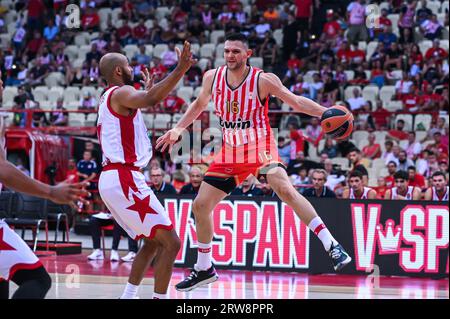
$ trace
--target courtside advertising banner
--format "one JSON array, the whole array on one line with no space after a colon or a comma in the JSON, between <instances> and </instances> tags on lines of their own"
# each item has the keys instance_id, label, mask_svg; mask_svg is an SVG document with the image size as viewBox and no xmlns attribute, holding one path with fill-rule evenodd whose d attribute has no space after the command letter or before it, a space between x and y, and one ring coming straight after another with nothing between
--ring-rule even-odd
<instances>
[{"instance_id":1,"label":"courtside advertising banner","mask_svg":"<svg viewBox=\"0 0 450 319\"><path fill-rule=\"evenodd\" d=\"M309 199L333 235L345 248L354 260L341 272L346 274L369 273L375 271L381 275L440 277L448 275L449 213L447 203L419 201L345 200L313 198ZM217 268L274 271L305 272L316 274L323 273L334 273L331 262L321 243L286 204L276 200L253 197L230 196L217 205L212 216L214 223L214 237L212 245L212 259ZM196 260L197 237L195 229L195 219L192 213L192 196L158 196L165 207L182 242L182 246L176 260L176 265L182 267L192 267Z\"/></svg>"}]
</instances>

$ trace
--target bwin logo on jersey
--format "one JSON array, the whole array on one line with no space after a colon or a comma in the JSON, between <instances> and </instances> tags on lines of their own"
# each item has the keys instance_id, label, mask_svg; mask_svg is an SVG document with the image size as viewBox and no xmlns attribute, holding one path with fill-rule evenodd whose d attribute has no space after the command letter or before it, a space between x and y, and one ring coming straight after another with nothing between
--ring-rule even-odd
<instances>
[{"instance_id":1,"label":"bwin logo on jersey","mask_svg":"<svg viewBox=\"0 0 450 319\"><path fill-rule=\"evenodd\" d=\"M238 119L237 121L225 121L221 118L219 118L219 123L221 127L228 129L246 129L251 127L251 122L249 121L242 121L242 119Z\"/></svg>"}]
</instances>

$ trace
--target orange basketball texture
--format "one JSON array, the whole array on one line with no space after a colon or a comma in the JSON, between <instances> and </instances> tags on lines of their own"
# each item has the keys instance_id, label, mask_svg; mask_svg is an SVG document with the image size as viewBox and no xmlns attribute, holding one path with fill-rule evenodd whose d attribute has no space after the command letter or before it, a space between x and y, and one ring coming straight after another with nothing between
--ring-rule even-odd
<instances>
[{"instance_id":1,"label":"orange basketball texture","mask_svg":"<svg viewBox=\"0 0 450 319\"><path fill-rule=\"evenodd\" d=\"M321 126L324 133L328 136L335 139L340 140L347 138L351 133L353 129L353 124L354 118L352 113L346 108L342 106L337 105L330 108L323 113L321 119Z\"/></svg>"}]
</instances>

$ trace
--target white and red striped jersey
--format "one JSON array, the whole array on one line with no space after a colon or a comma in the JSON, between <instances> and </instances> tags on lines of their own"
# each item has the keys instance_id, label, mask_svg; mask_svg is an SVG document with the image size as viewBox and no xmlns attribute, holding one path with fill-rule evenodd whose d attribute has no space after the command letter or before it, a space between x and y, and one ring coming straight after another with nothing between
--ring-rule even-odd
<instances>
[{"instance_id":1,"label":"white and red striped jersey","mask_svg":"<svg viewBox=\"0 0 450 319\"><path fill-rule=\"evenodd\" d=\"M415 187L413 186L408 186L408 189L406 195L400 195L405 197L408 200L412 200L413 196L413 192ZM398 189L397 187L393 187L391 190L391 199L397 199L399 194L398 193Z\"/></svg>"},{"instance_id":2,"label":"white and red striped jersey","mask_svg":"<svg viewBox=\"0 0 450 319\"><path fill-rule=\"evenodd\" d=\"M212 98L215 105L215 113L219 118L219 122L222 128L224 142L232 146L237 146L253 142L262 138L271 136L271 131L268 114L268 98L266 98L264 104L260 99L258 92L258 80L260 75L263 71L257 68L251 67L247 76L238 87L234 89L230 88L227 82L227 66L221 66L216 71L212 86Z\"/></svg>"},{"instance_id":3,"label":"white and red striped jersey","mask_svg":"<svg viewBox=\"0 0 450 319\"><path fill-rule=\"evenodd\" d=\"M449 201L449 186L446 186L446 190L443 196L441 198L438 194L435 187L433 185L432 190L432 200L435 201Z\"/></svg>"},{"instance_id":4,"label":"white and red striped jersey","mask_svg":"<svg viewBox=\"0 0 450 319\"><path fill-rule=\"evenodd\" d=\"M362 196L357 198L354 193L353 188L350 188L350 192L349 199L368 199L368 194L371 189L372 188L366 187L365 186L363 192Z\"/></svg>"},{"instance_id":5,"label":"white and red striped jersey","mask_svg":"<svg viewBox=\"0 0 450 319\"><path fill-rule=\"evenodd\" d=\"M129 116L124 116L117 113L113 110L110 104L111 93L120 86L114 86L107 89L101 97L99 103L98 114L97 131L103 154L103 166L112 163L118 163L132 165L141 168L146 167L152 156L152 148L150 140L147 134L147 129L141 111L138 109L133 111L133 114Z\"/></svg>"}]
</instances>

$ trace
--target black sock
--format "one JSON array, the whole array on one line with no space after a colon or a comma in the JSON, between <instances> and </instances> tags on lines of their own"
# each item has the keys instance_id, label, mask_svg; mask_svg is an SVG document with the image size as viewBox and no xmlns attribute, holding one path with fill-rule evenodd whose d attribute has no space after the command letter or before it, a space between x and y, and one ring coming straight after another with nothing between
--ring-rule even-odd
<instances>
[{"instance_id":1,"label":"black sock","mask_svg":"<svg viewBox=\"0 0 450 319\"><path fill-rule=\"evenodd\" d=\"M3 299L9 299L9 282L7 281L2 280L1 282L0 280L0 300Z\"/></svg>"}]
</instances>

